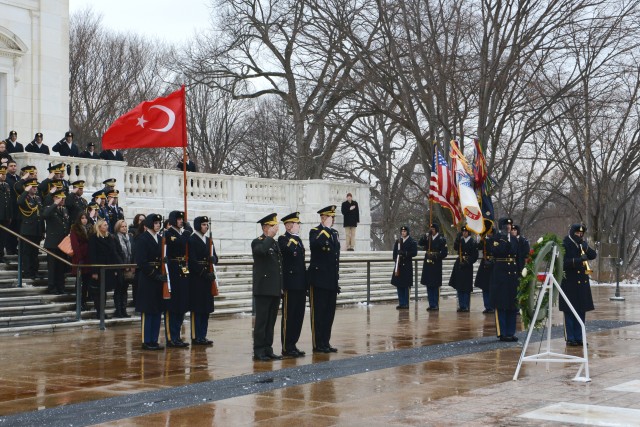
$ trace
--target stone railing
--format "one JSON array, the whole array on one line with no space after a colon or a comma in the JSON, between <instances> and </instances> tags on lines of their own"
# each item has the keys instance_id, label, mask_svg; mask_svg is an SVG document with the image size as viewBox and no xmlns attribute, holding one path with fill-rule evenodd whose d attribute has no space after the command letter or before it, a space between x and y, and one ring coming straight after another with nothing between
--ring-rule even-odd
<instances>
[{"instance_id":1,"label":"stone railing","mask_svg":"<svg viewBox=\"0 0 640 427\"><path fill-rule=\"evenodd\" d=\"M213 234L217 249L223 252L249 252L252 240L262 232L256 221L271 212L277 212L280 217L299 210L303 224L301 234L306 235L311 227L319 223L318 210L330 204L336 204L339 210L347 192L351 192L360 205L361 222L357 229L357 238L356 250L370 250L370 195L368 185L322 180L279 180L198 173L187 173L187 185L188 219L205 214L213 219ZM13 153L19 168L25 165L35 165L39 171L38 180L46 179L49 163L66 162L70 181L81 179L86 181L85 198L90 199L92 193L104 187L102 182L108 178L116 178L120 193L119 204L125 211L126 220L131 221L136 213L159 213L166 216L171 210L183 210L183 172L176 170L153 169L130 167L125 162L96 160L29 153ZM335 227L343 237L342 217L338 212Z\"/></svg>"}]
</instances>

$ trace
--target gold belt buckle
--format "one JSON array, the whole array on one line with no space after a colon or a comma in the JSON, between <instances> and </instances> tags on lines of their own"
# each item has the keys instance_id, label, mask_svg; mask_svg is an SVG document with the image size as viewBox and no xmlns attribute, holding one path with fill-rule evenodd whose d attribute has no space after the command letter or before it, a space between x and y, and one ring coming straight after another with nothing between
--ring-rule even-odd
<instances>
[{"instance_id":1,"label":"gold belt buckle","mask_svg":"<svg viewBox=\"0 0 640 427\"><path fill-rule=\"evenodd\" d=\"M181 269L182 269L182 273L184 274L188 274L189 272L188 267L186 266L182 266Z\"/></svg>"}]
</instances>

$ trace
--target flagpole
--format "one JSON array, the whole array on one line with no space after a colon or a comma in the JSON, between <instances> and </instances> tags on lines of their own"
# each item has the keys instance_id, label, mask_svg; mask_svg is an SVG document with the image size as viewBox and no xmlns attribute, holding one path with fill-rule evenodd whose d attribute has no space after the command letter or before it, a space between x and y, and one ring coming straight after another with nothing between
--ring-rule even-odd
<instances>
[{"instance_id":1,"label":"flagpole","mask_svg":"<svg viewBox=\"0 0 640 427\"><path fill-rule=\"evenodd\" d=\"M183 99L182 106L183 104L183 136L182 140L183 156L183 184L184 206L184 221L186 222L188 217L187 208L187 154L186 150L187 142L187 128L186 121L187 123L186 108L186 100L185 87L186 86L182 85Z\"/></svg>"}]
</instances>

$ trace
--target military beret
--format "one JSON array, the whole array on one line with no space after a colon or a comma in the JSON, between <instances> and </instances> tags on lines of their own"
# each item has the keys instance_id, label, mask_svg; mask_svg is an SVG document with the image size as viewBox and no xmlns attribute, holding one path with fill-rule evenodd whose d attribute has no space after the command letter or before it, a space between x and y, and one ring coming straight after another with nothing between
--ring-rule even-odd
<instances>
[{"instance_id":1,"label":"military beret","mask_svg":"<svg viewBox=\"0 0 640 427\"><path fill-rule=\"evenodd\" d=\"M317 211L318 214L328 216L335 216L336 206L337 205L330 205Z\"/></svg>"},{"instance_id":2,"label":"military beret","mask_svg":"<svg viewBox=\"0 0 640 427\"><path fill-rule=\"evenodd\" d=\"M300 223L300 212L294 212L282 218L281 221L286 224L286 223L291 222L296 223Z\"/></svg>"},{"instance_id":3,"label":"military beret","mask_svg":"<svg viewBox=\"0 0 640 427\"><path fill-rule=\"evenodd\" d=\"M276 225L278 221L277 218L277 213L272 213L257 221L257 222L264 226L264 225L268 225L271 226Z\"/></svg>"}]
</instances>

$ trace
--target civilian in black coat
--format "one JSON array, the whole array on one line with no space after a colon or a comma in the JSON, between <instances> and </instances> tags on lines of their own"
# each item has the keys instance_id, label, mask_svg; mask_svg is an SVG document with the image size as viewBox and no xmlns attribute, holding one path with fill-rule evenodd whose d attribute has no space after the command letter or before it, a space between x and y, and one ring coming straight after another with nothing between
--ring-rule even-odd
<instances>
[{"instance_id":1,"label":"civilian in black coat","mask_svg":"<svg viewBox=\"0 0 640 427\"><path fill-rule=\"evenodd\" d=\"M87 144L87 148L86 150L81 152L78 157L83 158L94 159L98 159L101 157L95 151L95 143L91 142Z\"/></svg>"},{"instance_id":2,"label":"civilian in black coat","mask_svg":"<svg viewBox=\"0 0 640 427\"><path fill-rule=\"evenodd\" d=\"M197 172L197 169L195 163L189 159L189 155L190 154L186 153L186 157L187 161L186 170L188 172ZM178 170L183 171L183 163L182 159L177 163L176 167Z\"/></svg>"},{"instance_id":3,"label":"civilian in black coat","mask_svg":"<svg viewBox=\"0 0 640 427\"><path fill-rule=\"evenodd\" d=\"M70 222L68 213L64 205L66 195L63 188L52 193L52 204L44 209L43 215L46 223L46 231L44 243L44 248L61 258L66 259L67 255L58 248L59 243L69 234L70 228ZM54 256L47 254L48 280L48 292L52 294L60 295L65 293L64 275L66 271L66 265Z\"/></svg>"},{"instance_id":4,"label":"civilian in black coat","mask_svg":"<svg viewBox=\"0 0 640 427\"><path fill-rule=\"evenodd\" d=\"M110 150L103 150L100 154L100 158L104 160L106 160L124 161L124 159L122 153L118 150L112 150L108 149Z\"/></svg>"},{"instance_id":5,"label":"civilian in black coat","mask_svg":"<svg viewBox=\"0 0 640 427\"><path fill-rule=\"evenodd\" d=\"M123 262L117 250L114 236L108 233L108 225L105 220L99 219L94 226L95 233L90 236L88 244L89 264L122 264ZM96 317L99 318L100 314L100 268L93 268L91 278L90 292L93 297L96 310ZM104 269L105 292L113 290L115 285L119 279L119 272L114 269Z\"/></svg>"},{"instance_id":6,"label":"civilian in black coat","mask_svg":"<svg viewBox=\"0 0 640 427\"><path fill-rule=\"evenodd\" d=\"M158 345L158 340L162 313L165 307L163 296L163 284L166 280L166 275L161 274L161 266L162 256L159 232L162 226L162 216L151 213L145 219L144 224L146 231L140 234L135 241L134 258L139 271L138 278L138 291L136 301L136 311L141 312L142 332L142 348L146 350L160 350L165 347Z\"/></svg>"},{"instance_id":7,"label":"civilian in black coat","mask_svg":"<svg viewBox=\"0 0 640 427\"><path fill-rule=\"evenodd\" d=\"M65 133L65 137L54 145L52 149L54 152L58 152L61 156L74 157L79 157L79 150L77 146L73 141L73 133L69 131Z\"/></svg>"},{"instance_id":8,"label":"civilian in black coat","mask_svg":"<svg viewBox=\"0 0 640 427\"><path fill-rule=\"evenodd\" d=\"M352 199L352 194L348 192L346 201L342 203L341 210L344 220L343 225L345 230L346 242L346 247L347 251L354 251L356 242L356 229L357 225L360 221L359 214L359 206L357 202Z\"/></svg>"},{"instance_id":9,"label":"civilian in black coat","mask_svg":"<svg viewBox=\"0 0 640 427\"><path fill-rule=\"evenodd\" d=\"M460 233L455 239L453 248L456 252L457 256L449 283L453 288L457 290L458 298L458 312L469 312L470 304L470 297L473 286L473 265L478 257L478 251L476 243L465 226L463 226Z\"/></svg>"},{"instance_id":10,"label":"civilian in black coat","mask_svg":"<svg viewBox=\"0 0 640 427\"><path fill-rule=\"evenodd\" d=\"M569 234L564 238L563 243L565 251L563 265L565 274L560 287L584 324L587 312L595 309L591 293L589 277L586 270L588 261L594 260L597 256L597 252L588 245L584 238L584 234L587 229L583 224L573 224L570 228ZM563 298L559 299L559 309L565 313L565 338L568 346L583 346L582 327Z\"/></svg>"},{"instance_id":11,"label":"civilian in black coat","mask_svg":"<svg viewBox=\"0 0 640 427\"><path fill-rule=\"evenodd\" d=\"M209 271L211 264L217 264L218 258L212 243L210 252L210 244L211 238L206 236L209 229L209 218L204 216L194 218L194 232L188 239L189 257L189 295L191 318L191 339L192 345L212 345L213 341L207 339L208 322L210 313L214 312L214 298L212 294L212 283L216 278L214 273Z\"/></svg>"},{"instance_id":12,"label":"civilian in black coat","mask_svg":"<svg viewBox=\"0 0 640 427\"><path fill-rule=\"evenodd\" d=\"M24 148L22 144L18 142L17 141L17 132L15 131L11 131L8 138L4 141L6 141L6 147L8 154L19 152L24 152Z\"/></svg>"},{"instance_id":13,"label":"civilian in black coat","mask_svg":"<svg viewBox=\"0 0 640 427\"><path fill-rule=\"evenodd\" d=\"M25 151L28 152L43 154L50 154L49 147L43 143L43 134L39 132L35 134L34 139L26 146Z\"/></svg>"},{"instance_id":14,"label":"civilian in black coat","mask_svg":"<svg viewBox=\"0 0 640 427\"><path fill-rule=\"evenodd\" d=\"M278 238L278 243L283 261L283 302L281 324L282 355L290 357L301 357L305 355L304 351L298 349L296 345L300 336L303 324L306 305L306 295L307 289L305 259L305 248L299 235L300 227L299 211L281 218L286 230L285 234Z\"/></svg>"},{"instance_id":15,"label":"civilian in black coat","mask_svg":"<svg viewBox=\"0 0 640 427\"><path fill-rule=\"evenodd\" d=\"M398 299L399 303L396 309L409 309L409 290L413 284L413 259L417 254L417 243L410 235L410 230L408 226L403 226L401 229L401 238L396 241L393 248L394 272L390 283L397 288Z\"/></svg>"}]
</instances>

